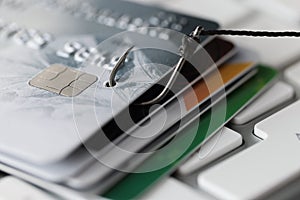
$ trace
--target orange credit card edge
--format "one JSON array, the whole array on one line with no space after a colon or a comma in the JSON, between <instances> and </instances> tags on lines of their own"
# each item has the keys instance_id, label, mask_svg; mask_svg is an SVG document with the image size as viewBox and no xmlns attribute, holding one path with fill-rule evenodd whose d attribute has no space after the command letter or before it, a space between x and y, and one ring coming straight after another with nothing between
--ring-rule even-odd
<instances>
[{"instance_id":1,"label":"orange credit card edge","mask_svg":"<svg viewBox=\"0 0 300 200\"><path fill-rule=\"evenodd\" d=\"M187 111L189 111L218 90L219 89L223 87L227 84L232 80L243 73L254 65L254 63L252 62L247 62L243 63L233 63L224 65L219 68L218 72L213 72L206 77L206 78L201 80L192 86L193 87L183 94L184 103Z\"/></svg>"}]
</instances>

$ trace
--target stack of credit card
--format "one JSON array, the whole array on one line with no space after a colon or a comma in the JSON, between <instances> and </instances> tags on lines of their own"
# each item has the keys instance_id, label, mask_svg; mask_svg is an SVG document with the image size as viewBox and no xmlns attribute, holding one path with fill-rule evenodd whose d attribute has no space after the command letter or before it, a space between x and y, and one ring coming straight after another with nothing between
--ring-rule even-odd
<instances>
[{"instance_id":1,"label":"stack of credit card","mask_svg":"<svg viewBox=\"0 0 300 200\"><path fill-rule=\"evenodd\" d=\"M0 117L2 130L0 134L0 170L18 177L65 198L70 198L75 194L91 193L113 198L135 198L161 178L171 173L185 159L271 84L278 74L268 67L257 65L255 54L222 38L214 37L201 37L196 53L189 57L172 86L160 102L150 105L142 104L156 97L165 89L174 67L183 55L181 49L185 36L190 34L199 25L207 29L218 29L218 24L212 21L192 17L152 7L148 7L121 1L98 0L78 1L44 0L12 1L0 1ZM128 48L132 49L116 74L114 86L109 85L112 71Z\"/></svg>"}]
</instances>

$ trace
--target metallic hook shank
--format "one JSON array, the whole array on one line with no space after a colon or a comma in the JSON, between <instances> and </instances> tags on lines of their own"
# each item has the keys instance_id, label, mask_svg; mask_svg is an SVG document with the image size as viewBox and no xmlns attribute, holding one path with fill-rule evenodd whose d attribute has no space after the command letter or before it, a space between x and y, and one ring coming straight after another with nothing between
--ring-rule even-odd
<instances>
[{"instance_id":1,"label":"metallic hook shank","mask_svg":"<svg viewBox=\"0 0 300 200\"><path fill-rule=\"evenodd\" d=\"M117 63L113 69L110 75L109 82L109 87L114 87L116 84L115 78L117 73L121 67L122 67L127 57L130 52L134 47L133 45L132 47L131 47L119 58Z\"/></svg>"}]
</instances>

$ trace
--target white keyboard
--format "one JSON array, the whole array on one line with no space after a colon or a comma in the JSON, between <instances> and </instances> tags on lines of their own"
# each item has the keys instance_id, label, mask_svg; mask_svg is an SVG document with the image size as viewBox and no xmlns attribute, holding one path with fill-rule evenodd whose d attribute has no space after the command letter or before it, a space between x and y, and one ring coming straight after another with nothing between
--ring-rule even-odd
<instances>
[{"instance_id":1,"label":"white keyboard","mask_svg":"<svg viewBox=\"0 0 300 200\"><path fill-rule=\"evenodd\" d=\"M206 200L217 199L239 200L262 199L297 199L300 195L300 137L300 101L297 100L300 94L300 39L265 39L238 37L230 37L235 43L246 47L258 53L261 62L279 69L282 75L278 82L246 108L225 127L205 144L170 177L162 181L145 194L141 199L202 199ZM300 0L164 0L130 0L141 3L160 6L167 9L200 17L208 18L219 22L223 28L261 30L300 30ZM41 190L18 179L4 177L0 182L0 200L9 199L23 200L32 199L56 199Z\"/></svg>"}]
</instances>

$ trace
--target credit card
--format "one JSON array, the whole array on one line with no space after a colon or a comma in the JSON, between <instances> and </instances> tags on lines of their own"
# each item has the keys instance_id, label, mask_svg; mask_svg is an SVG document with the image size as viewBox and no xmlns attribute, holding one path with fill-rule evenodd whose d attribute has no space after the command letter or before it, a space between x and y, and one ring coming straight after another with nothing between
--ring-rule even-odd
<instances>
[{"instance_id":1,"label":"credit card","mask_svg":"<svg viewBox=\"0 0 300 200\"><path fill-rule=\"evenodd\" d=\"M2 117L6 119L0 123L5 125L5 131L1 132L0 147L2 151L1 160L8 165L40 178L55 182L64 183L66 179L84 169L93 159L83 147L77 150L82 141L78 135L73 119L72 100L54 93L71 83L74 79L73 77L59 87L51 88L56 90L51 92L43 89L48 87L39 75L53 65L58 64L80 73L82 72L93 75L98 74L94 71L89 71L82 65L90 50L109 37L122 31L131 29L133 25L141 16L145 26L153 26L149 22L159 18L160 22L165 21L161 18L169 18L173 20L174 16L180 21L170 21L167 28L174 26L182 26L181 32L189 34L197 25L201 24L207 28L217 28L218 26L215 22L172 13L156 8L152 8L124 2L100 1L95 1L91 4L87 0L84 7L81 1L58 1L52 5L53 1L40 1L33 0L29 1L10 4L3 3L0 7L1 28L0 47L0 63L1 67L0 96ZM105 56L104 60L99 57L98 63L109 73L113 65L112 61L122 53L123 50L118 43L111 46L114 55L104 53L109 49L99 49ZM83 114L87 134L93 134L95 127L89 126L90 117L83 113L89 112L84 105L95 103L83 98L77 114ZM164 41L170 39L170 31L156 32L153 29L147 33L154 41L155 36ZM154 77L158 78L164 73L156 73L151 77L143 71L139 69L131 74L141 79L145 77L152 81ZM93 81L89 81L88 88L83 88L78 96L82 97L83 93L93 90L96 84L90 85ZM35 84L42 89L30 86L29 82L36 77L41 83ZM116 26L110 26L104 22L111 19L116 16ZM91 7L99 11L93 18L88 17ZM101 10L106 8L111 9L110 14L105 14ZM121 22L126 24L127 28L117 27ZM105 106L110 104L106 101L97 101ZM148 58L137 52L137 58ZM127 15L130 19L129 23L124 21ZM65 7L68 3L75 5ZM98 21L102 16L104 21ZM176 60L170 59L173 64ZM106 92L100 94L105 96ZM72 95L73 90L68 96ZM206 37L201 40L205 41Z\"/></svg>"},{"instance_id":2,"label":"credit card","mask_svg":"<svg viewBox=\"0 0 300 200\"><path fill-rule=\"evenodd\" d=\"M30 163L41 165L58 162L70 155L84 141L92 135L108 120L112 118L110 97L112 90L103 86L108 79L113 64L106 66L124 52L119 43L110 46L111 49L98 49L102 55L96 60L100 67L91 69L83 65L98 44L110 37L125 30L132 31L130 27L138 22L138 16L142 16L143 25L135 27L155 27L149 22L158 18L162 22L162 14L172 18L169 28L174 24L182 26L181 33L188 33L199 23L208 28L215 28L219 26L214 22L168 12L161 9L142 6L126 2L102 1L86 1L83 7L80 1L73 2L57 1L32 1L27 4L22 2L11 6L5 3L0 8L0 39L1 45L0 49L1 65L1 73L3 77L0 82L2 118L6 119L2 123L7 125L4 132L8 132L11 134L3 134L3 139L0 143L0 150L17 158L23 159ZM123 77L123 88L116 90L122 102L134 96L128 92L137 91L136 96L153 83L154 78L158 78L163 75L162 71L151 76L142 69L137 67L130 71L126 67L118 74L117 78ZM96 75L98 80L94 84L95 78L77 82L76 75L67 75L56 73L48 73L55 64L63 65L68 72L84 73L88 75ZM170 38L170 30L161 32L153 30L146 33L138 33L159 43L167 42ZM124 104L116 103L115 113L123 108ZM97 86L100 88L96 99L91 99ZM97 9L93 17L88 17L90 9ZM97 119L95 119L94 104L98 108ZM9 113L9 118L15 120L9 123L5 113ZM115 21L114 26L110 26L107 21ZM83 124L77 131L76 126L79 122ZM119 27L120 23L125 23L127 28ZM66 98L65 96L75 96L75 100ZM133 56L139 58L138 52L133 52ZM130 20L126 23L125 16L129 16ZM125 83L131 79L130 87ZM102 12L105 8L111 10L107 12ZM159 37L166 33L168 37ZM26 129L26 134L19 134ZM39 141L33 145L31 141ZM73 104L79 105L74 109ZM76 124L73 120L76 115ZM51 144L56 144L53 149ZM104 53L109 50L110 54ZM17 142L15 138L19 138Z\"/></svg>"},{"instance_id":3,"label":"credit card","mask_svg":"<svg viewBox=\"0 0 300 200\"><path fill-rule=\"evenodd\" d=\"M207 77L205 81L201 81L195 84L192 89L184 93L183 98L185 107L188 113L190 111L194 108L199 105L199 103L207 99L220 89L225 89L225 87L241 78L241 77L250 72L254 67L255 63L247 62L249 63L234 63L226 64L220 67L218 73L212 72L212 74ZM224 85L219 81L220 77L222 80ZM196 99L195 97L196 94Z\"/></svg>"}]
</instances>

